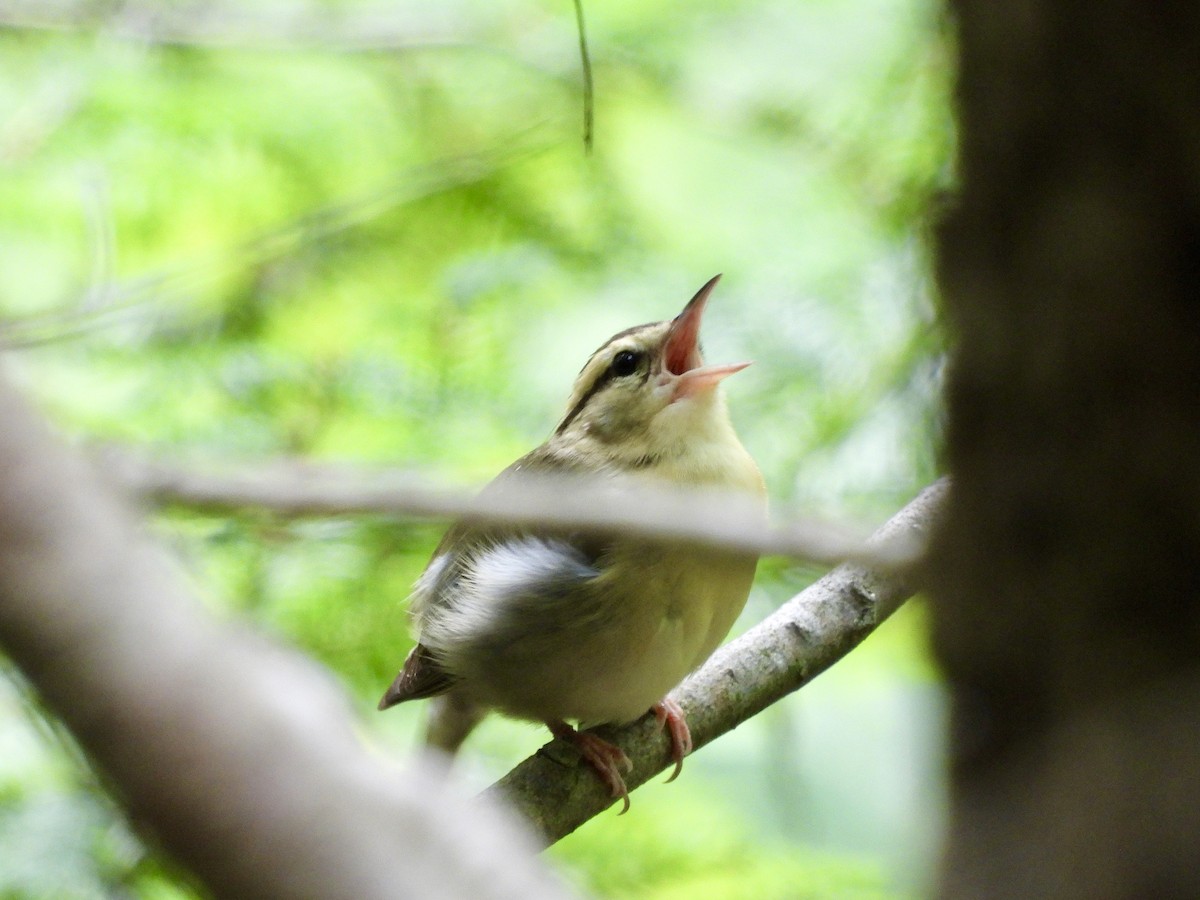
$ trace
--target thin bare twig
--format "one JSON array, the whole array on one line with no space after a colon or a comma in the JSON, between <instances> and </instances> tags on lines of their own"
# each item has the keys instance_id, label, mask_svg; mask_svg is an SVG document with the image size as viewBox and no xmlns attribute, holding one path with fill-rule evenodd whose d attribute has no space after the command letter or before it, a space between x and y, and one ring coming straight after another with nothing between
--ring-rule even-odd
<instances>
[{"instance_id":1,"label":"thin bare twig","mask_svg":"<svg viewBox=\"0 0 1200 900\"><path fill-rule=\"evenodd\" d=\"M703 746L804 685L852 650L916 590L916 571L886 573L847 563L830 572L758 625L717 651L709 661L671 694L685 710L696 747ZM504 799L531 821L546 844L554 843L614 803L614 799L568 743L554 740L483 793L489 799ZM604 736L623 748L635 766L625 780L631 791L671 765L670 740L659 729L652 714L620 729L604 729ZM948 499L949 483L943 479L927 488L871 537L868 546L888 546L899 540L921 543Z\"/></svg>"},{"instance_id":2,"label":"thin bare twig","mask_svg":"<svg viewBox=\"0 0 1200 900\"><path fill-rule=\"evenodd\" d=\"M905 567L919 551L920 545L898 533L891 542L865 545L866 532L809 518L795 517L773 525L766 523L757 504L744 496L724 491L672 488L645 480L523 474L480 494L433 485L428 478L411 472L283 461L218 470L156 459L124 449L110 448L94 455L101 469L130 491L149 503L182 506L220 514L258 508L285 517L329 517L370 514L404 517L467 518L483 522L580 528L640 534L650 538L684 540L719 548L792 557L830 566L852 558L884 567Z\"/></svg>"},{"instance_id":3,"label":"thin bare twig","mask_svg":"<svg viewBox=\"0 0 1200 900\"><path fill-rule=\"evenodd\" d=\"M574 4L579 41L583 83L583 115L584 119L583 136L584 149L588 155L593 151L594 118L594 87L590 55L586 33L582 0L574 0Z\"/></svg>"}]
</instances>

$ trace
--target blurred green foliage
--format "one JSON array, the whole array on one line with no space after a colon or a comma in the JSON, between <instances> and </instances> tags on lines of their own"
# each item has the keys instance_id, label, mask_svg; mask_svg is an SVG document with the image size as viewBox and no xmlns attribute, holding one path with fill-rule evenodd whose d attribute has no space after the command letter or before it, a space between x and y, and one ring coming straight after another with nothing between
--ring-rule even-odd
<instances>
[{"instance_id":1,"label":"blurred green foliage","mask_svg":"<svg viewBox=\"0 0 1200 900\"><path fill-rule=\"evenodd\" d=\"M595 153L582 150L578 50L571 4L528 0L434 4L276 0L249 13L236 5L145 3L0 13L0 338L9 349L5 368L74 440L129 442L182 458L259 459L284 454L425 468L441 478L479 484L546 436L582 360L613 331L671 315L715 271L726 273L705 323L709 358L758 362L728 385L734 420L765 473L777 509L878 522L932 477L939 347L930 297L926 210L950 180L950 49L939 7L930 0L771 0L585 4L597 85ZM608 897L777 898L897 896L920 892L930 869L940 808L940 695L922 643L921 608L911 605L849 658L797 696L696 755L679 783L640 790L627 817L601 816L550 854L585 890ZM245 615L325 662L362 704L364 735L390 753L406 753L417 738L419 708L374 717L371 706L408 649L402 602L442 527L372 519L289 523L254 514L218 519L174 509L153 521L217 611ZM186 882L141 847L16 679L0 697L0 897L192 897ZM545 738L527 725L490 721L470 743L461 776L471 787L487 784ZM742 625L755 621L819 573L768 559Z\"/></svg>"}]
</instances>

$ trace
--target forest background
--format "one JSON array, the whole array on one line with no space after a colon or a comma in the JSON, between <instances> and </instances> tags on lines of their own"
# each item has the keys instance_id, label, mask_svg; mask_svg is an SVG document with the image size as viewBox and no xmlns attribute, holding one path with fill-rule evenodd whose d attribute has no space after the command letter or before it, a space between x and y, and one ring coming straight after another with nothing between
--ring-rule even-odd
<instances>
[{"instance_id":1,"label":"forest background","mask_svg":"<svg viewBox=\"0 0 1200 900\"><path fill-rule=\"evenodd\" d=\"M546 436L582 360L614 330L669 316L713 273L725 273L704 325L711 360L757 362L728 384L732 414L745 443L763 467L775 510L866 524L882 521L934 477L940 342L933 320L927 235L930 209L951 180L950 44L939 6L923 0L590 5L585 8L596 88L594 149L585 150L577 25L569 4L459 2L437 4L328 3L218 4L0 4L0 330L7 371L70 439L91 449L105 444L196 465L298 458L419 470L436 482L476 486ZM554 848L550 857L582 887L601 896L685 897L910 896L929 885L942 813L942 694L924 644L921 604L912 602L854 653L804 690L694 756L679 782L639 790L629 816L603 815ZM291 520L254 512L220 517L175 507L155 514L154 532L174 549L213 608L297 644L331 669L361 707L363 735L381 752L404 757L417 742L422 710L372 711L410 644L402 602L443 526L378 518ZM186 882L133 837L63 734L9 667L0 703L0 896L192 897ZM459 777L470 788L484 787L545 740L533 727L491 719L469 743ZM818 575L817 569L768 558L738 631L755 622Z\"/></svg>"}]
</instances>

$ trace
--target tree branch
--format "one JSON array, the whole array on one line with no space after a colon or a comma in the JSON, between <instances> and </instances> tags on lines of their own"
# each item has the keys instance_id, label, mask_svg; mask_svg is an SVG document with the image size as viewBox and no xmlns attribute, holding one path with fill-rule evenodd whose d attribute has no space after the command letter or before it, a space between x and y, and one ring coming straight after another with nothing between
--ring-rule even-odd
<instances>
[{"instance_id":1,"label":"tree branch","mask_svg":"<svg viewBox=\"0 0 1200 900\"><path fill-rule=\"evenodd\" d=\"M671 695L685 709L696 748L703 746L804 685L852 650L915 591L916 572L884 574L855 564L845 564L824 576L758 625L725 646ZM546 844L554 843L615 802L591 770L579 764L578 753L564 741L552 741L482 794L486 799L504 799L531 821ZM634 763L633 772L624 778L631 791L671 765L670 743L650 715L620 729L604 729L605 736L622 747ZM944 479L931 485L869 538L868 546L888 546L899 538L922 543L946 501L950 484Z\"/></svg>"},{"instance_id":2,"label":"tree branch","mask_svg":"<svg viewBox=\"0 0 1200 900\"><path fill-rule=\"evenodd\" d=\"M565 895L535 863L530 842L496 808L474 809L427 772L392 770L357 740L346 701L324 672L299 655L207 615L187 592L170 564L117 502L98 487L83 461L59 445L13 391L0 384L0 622L0 644L78 739L136 820L217 896L324 898L551 898Z\"/></svg>"},{"instance_id":3,"label":"tree branch","mask_svg":"<svg viewBox=\"0 0 1200 900\"><path fill-rule=\"evenodd\" d=\"M684 540L718 548L798 558L830 566L851 559L886 568L906 568L920 552L920 544L907 533L897 531L887 540L865 544L863 532L816 519L795 517L774 526L764 523L758 504L731 492L649 487L644 481L523 473L481 494L431 485L429 477L397 469L371 469L285 460L218 470L152 458L130 450L110 447L93 454L99 468L124 488L147 503L182 506L219 515L258 508L283 517L330 517L369 514L404 517L467 518L477 521L593 529L643 535L648 538Z\"/></svg>"}]
</instances>

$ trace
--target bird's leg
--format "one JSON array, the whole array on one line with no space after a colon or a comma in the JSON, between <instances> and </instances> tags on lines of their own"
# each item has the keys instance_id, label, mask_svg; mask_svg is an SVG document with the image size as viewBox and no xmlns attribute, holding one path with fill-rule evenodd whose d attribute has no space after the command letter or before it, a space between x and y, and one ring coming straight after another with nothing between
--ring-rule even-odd
<instances>
[{"instance_id":1,"label":"bird's leg","mask_svg":"<svg viewBox=\"0 0 1200 900\"><path fill-rule=\"evenodd\" d=\"M628 810L630 805L627 788L621 774L622 769L626 772L632 771L633 763L622 749L591 732L578 730L561 720L552 720L545 723L554 736L571 742L578 750L586 761L593 767L610 790L613 797L620 797L623 801L622 814Z\"/></svg>"},{"instance_id":2,"label":"bird's leg","mask_svg":"<svg viewBox=\"0 0 1200 900\"><path fill-rule=\"evenodd\" d=\"M681 773L684 757L693 750L692 740L683 709L673 700L668 697L652 707L659 730L667 726L671 738L672 748L672 757L675 762L675 770L667 781L673 781Z\"/></svg>"}]
</instances>

